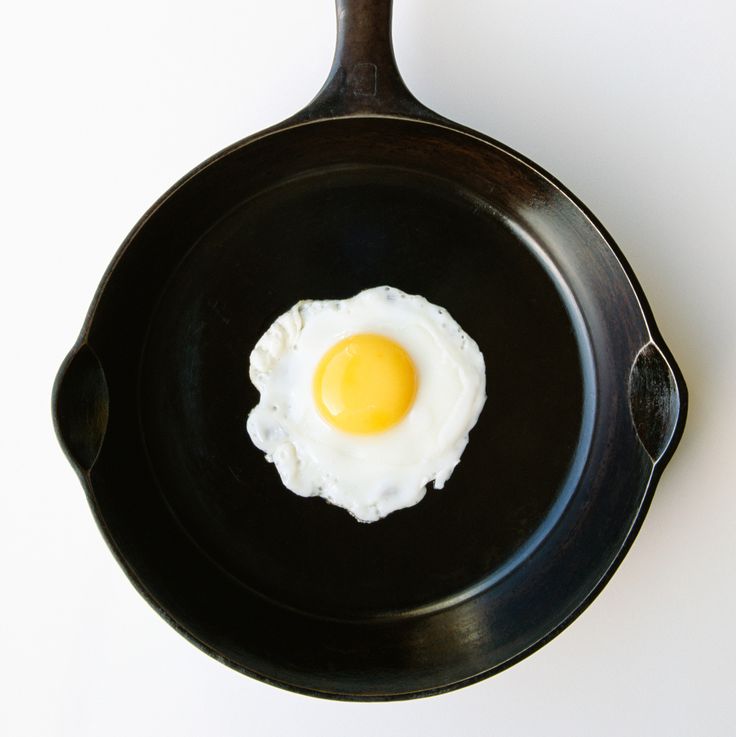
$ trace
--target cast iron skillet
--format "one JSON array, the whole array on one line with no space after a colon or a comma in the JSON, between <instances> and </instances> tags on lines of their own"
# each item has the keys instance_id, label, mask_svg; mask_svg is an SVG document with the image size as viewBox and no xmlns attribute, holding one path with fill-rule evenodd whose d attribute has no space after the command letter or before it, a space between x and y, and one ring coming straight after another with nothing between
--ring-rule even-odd
<instances>
[{"instance_id":1,"label":"cast iron skillet","mask_svg":"<svg viewBox=\"0 0 736 737\"><path fill-rule=\"evenodd\" d=\"M85 487L93 512L114 554L139 591L171 625L212 656L244 673L285 688L320 696L364 700L394 699L438 693L482 679L521 659L563 629L599 592L630 546L684 425L686 387L652 320L641 290L615 244L589 212L557 181L514 151L428 111L408 93L396 69L390 38L391 0L337 0L338 40L335 61L325 87L307 108L283 124L233 145L188 174L154 205L126 239L101 283L79 339L59 372L53 406L59 438ZM386 283L444 306L479 344L486 358L488 401L448 487L375 524L362 524L320 499L302 499L287 491L245 433L245 418L258 397L247 376L249 352L273 319L301 298L341 298Z\"/></svg>"}]
</instances>

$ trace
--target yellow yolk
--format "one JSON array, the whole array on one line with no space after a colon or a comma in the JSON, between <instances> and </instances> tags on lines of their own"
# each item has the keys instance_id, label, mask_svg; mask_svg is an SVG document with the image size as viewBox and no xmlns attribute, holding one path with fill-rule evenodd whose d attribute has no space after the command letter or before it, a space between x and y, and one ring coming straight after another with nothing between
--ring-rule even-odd
<instances>
[{"instance_id":1,"label":"yellow yolk","mask_svg":"<svg viewBox=\"0 0 736 737\"><path fill-rule=\"evenodd\" d=\"M322 417L333 426L345 432L363 434L383 432L400 422L414 403L417 387L417 374L413 361L405 350L395 342L383 336L374 334L357 334L344 339L332 347L321 359L314 374L313 391L316 404Z\"/></svg>"}]
</instances>

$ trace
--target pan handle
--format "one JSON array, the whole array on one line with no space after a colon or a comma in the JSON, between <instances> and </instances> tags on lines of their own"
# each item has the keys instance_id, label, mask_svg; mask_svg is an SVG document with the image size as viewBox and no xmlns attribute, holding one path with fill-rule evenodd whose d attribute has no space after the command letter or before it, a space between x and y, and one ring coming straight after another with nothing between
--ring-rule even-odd
<instances>
[{"instance_id":1,"label":"pan handle","mask_svg":"<svg viewBox=\"0 0 736 737\"><path fill-rule=\"evenodd\" d=\"M334 60L326 82L312 102L295 117L301 120L308 120L350 116L379 115L395 115L439 119L439 117L416 100L407 88L398 70L393 51L391 24L393 0L336 0L337 24L337 40Z\"/></svg>"},{"instance_id":2,"label":"pan handle","mask_svg":"<svg viewBox=\"0 0 736 737\"><path fill-rule=\"evenodd\" d=\"M88 343L83 341L77 344L70 352L60 368L53 388L52 407L56 432L62 447L79 474L91 471L98 455L107 429L109 409L109 395L107 381L101 364L95 352Z\"/></svg>"}]
</instances>

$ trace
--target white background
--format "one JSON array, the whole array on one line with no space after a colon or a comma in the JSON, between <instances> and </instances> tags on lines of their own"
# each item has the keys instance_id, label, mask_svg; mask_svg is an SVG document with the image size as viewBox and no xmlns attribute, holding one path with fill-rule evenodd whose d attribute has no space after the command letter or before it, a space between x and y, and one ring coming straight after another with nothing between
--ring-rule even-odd
<instances>
[{"instance_id":1,"label":"white background","mask_svg":"<svg viewBox=\"0 0 736 737\"><path fill-rule=\"evenodd\" d=\"M238 675L198 651L167 626L138 596L114 562L92 520L81 487L54 440L49 405L54 372L75 339L99 278L120 241L150 203L193 165L237 139L275 123L305 105L321 85L330 65L335 35L332 0L59 2L29 0L6 7L0 32L2 124L0 314L3 344L0 389L0 534L2 577L0 734L6 735L214 735L537 735L734 735L736 504L736 322L734 229L736 127L735 6L726 0L537 0L493 1L395 0L395 48L401 70L416 97L445 115L502 140L553 172L592 208L623 249L647 293L657 320L689 384L691 406L684 441L665 473L640 536L606 590L570 628L533 656L493 679L449 695L396 704L344 704L289 694Z\"/></svg>"}]
</instances>

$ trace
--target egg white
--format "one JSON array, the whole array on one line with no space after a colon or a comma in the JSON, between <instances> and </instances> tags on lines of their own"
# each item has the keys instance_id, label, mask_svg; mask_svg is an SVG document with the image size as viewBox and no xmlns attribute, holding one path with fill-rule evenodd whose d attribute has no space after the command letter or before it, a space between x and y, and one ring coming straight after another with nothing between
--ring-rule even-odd
<instances>
[{"instance_id":1,"label":"egg white","mask_svg":"<svg viewBox=\"0 0 736 737\"><path fill-rule=\"evenodd\" d=\"M301 301L277 319L257 343L250 357L250 379L260 393L260 400L247 419L247 430L254 444L274 463L285 487L301 496L319 496L345 509L360 521L371 522L421 501L431 480L441 490L457 465L485 402L485 363L479 347L442 308L417 295L410 295L391 287L375 287L346 300ZM325 353L340 340L360 332L384 335L402 346L413 359L419 379L415 402L401 422L382 433L364 435L342 432L320 416L314 400L312 386L315 369Z\"/></svg>"}]
</instances>

